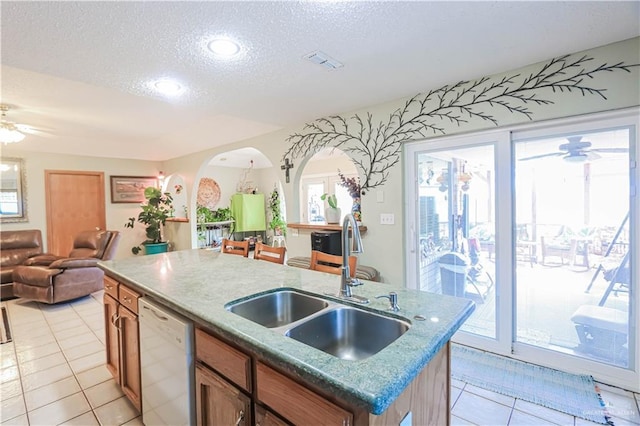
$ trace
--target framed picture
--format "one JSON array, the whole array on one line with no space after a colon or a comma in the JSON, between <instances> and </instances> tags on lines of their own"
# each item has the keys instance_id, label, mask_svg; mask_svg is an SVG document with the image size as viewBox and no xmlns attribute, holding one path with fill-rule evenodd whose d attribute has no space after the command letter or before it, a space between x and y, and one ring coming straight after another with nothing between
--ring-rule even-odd
<instances>
[{"instance_id":1,"label":"framed picture","mask_svg":"<svg viewBox=\"0 0 640 426\"><path fill-rule=\"evenodd\" d=\"M140 203L145 201L144 193L145 187L158 187L158 181L157 177L149 176L144 177L132 176L110 176L111 192L111 203Z\"/></svg>"}]
</instances>

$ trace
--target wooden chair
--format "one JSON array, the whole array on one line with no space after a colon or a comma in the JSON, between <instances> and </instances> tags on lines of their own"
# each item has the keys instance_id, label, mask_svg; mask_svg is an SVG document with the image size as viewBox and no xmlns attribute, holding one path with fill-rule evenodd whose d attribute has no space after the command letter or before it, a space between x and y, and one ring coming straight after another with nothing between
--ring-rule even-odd
<instances>
[{"instance_id":1,"label":"wooden chair","mask_svg":"<svg viewBox=\"0 0 640 426\"><path fill-rule=\"evenodd\" d=\"M310 269L334 274L341 275L342 261L342 256L328 254L323 252L312 250L311 255ZM349 262L350 276L355 279L357 263L357 257L353 256L349 256Z\"/></svg>"},{"instance_id":2,"label":"wooden chair","mask_svg":"<svg viewBox=\"0 0 640 426\"><path fill-rule=\"evenodd\" d=\"M227 253L232 254L241 255L248 258L249 246L249 240L239 241L224 239L223 238L221 248L222 253Z\"/></svg>"},{"instance_id":3,"label":"wooden chair","mask_svg":"<svg viewBox=\"0 0 640 426\"><path fill-rule=\"evenodd\" d=\"M263 243L256 243L254 253L254 259L259 260L263 260L271 262L280 264L284 264L286 249L285 247L274 247L267 245Z\"/></svg>"}]
</instances>

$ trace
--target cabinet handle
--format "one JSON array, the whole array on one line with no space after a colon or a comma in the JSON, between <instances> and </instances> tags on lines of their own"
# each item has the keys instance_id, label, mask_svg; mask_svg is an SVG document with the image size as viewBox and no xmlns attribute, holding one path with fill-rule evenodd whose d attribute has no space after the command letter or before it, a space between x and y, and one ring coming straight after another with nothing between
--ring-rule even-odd
<instances>
[{"instance_id":1,"label":"cabinet handle","mask_svg":"<svg viewBox=\"0 0 640 426\"><path fill-rule=\"evenodd\" d=\"M242 410L239 412L239 416L236 422L235 421L235 426L238 426L243 422L244 418L244 410Z\"/></svg>"},{"instance_id":2,"label":"cabinet handle","mask_svg":"<svg viewBox=\"0 0 640 426\"><path fill-rule=\"evenodd\" d=\"M117 325L116 322L118 318L118 314L116 311L111 317L111 321L112 325L114 325L117 329Z\"/></svg>"}]
</instances>

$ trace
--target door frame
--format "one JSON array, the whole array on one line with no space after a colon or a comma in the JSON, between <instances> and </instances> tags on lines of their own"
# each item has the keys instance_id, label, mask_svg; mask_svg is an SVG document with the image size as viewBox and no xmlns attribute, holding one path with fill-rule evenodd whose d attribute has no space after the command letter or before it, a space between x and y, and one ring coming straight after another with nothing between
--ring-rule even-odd
<instances>
[{"instance_id":1,"label":"door frame","mask_svg":"<svg viewBox=\"0 0 640 426\"><path fill-rule=\"evenodd\" d=\"M599 381L639 392L640 384L640 291L633 289L633 284L640 285L640 264L634 264L631 269L631 282L629 322L629 367L625 369L579 357L563 354L547 349L533 347L516 341L516 313L517 302L515 288L515 242L513 231L515 208L511 189L514 181L515 171L513 167L505 168L504 164L513 164L513 139L521 139L522 135L533 137L537 134L562 133L562 128L576 130L623 127L631 126L630 137L630 164L630 249L634 254L640 251L640 172L637 166L640 150L640 106L623 110L597 113L510 127L501 131L479 132L470 135L450 136L408 143L404 147L405 177L405 226L404 231L405 281L408 288L417 288L419 260L417 225L418 213L417 166L417 153L456 148L478 144L494 135L509 138L495 145L496 182L495 195L496 239L495 248L496 270L495 284L496 292L496 340L459 331L454 335L452 341L529 362L578 374L588 371ZM507 286L500 283L512 283Z\"/></svg>"},{"instance_id":2,"label":"door frame","mask_svg":"<svg viewBox=\"0 0 640 426\"><path fill-rule=\"evenodd\" d=\"M418 226L419 209L418 190L419 179L418 173L417 154L485 145L493 145L495 170L494 206L496 229L500 221L511 221L511 209L512 195L510 189L511 171L498 167L499 161L509 160L511 156L510 130L494 130L465 135L443 137L410 143L405 146L406 181L405 224L405 250L406 282L408 288L418 289L420 260ZM511 308L500 300L513 300L512 286L507 286L500 284L514 281L510 265L497 261L498 256L509 258L512 254L509 249L512 232L511 227L503 234L496 233L495 254L496 264L495 277L496 307L495 338L461 332L456 333L452 340L455 342L502 354L509 354L511 350L512 329L513 329Z\"/></svg>"},{"instance_id":3,"label":"door frame","mask_svg":"<svg viewBox=\"0 0 640 426\"><path fill-rule=\"evenodd\" d=\"M45 204L46 214L47 236L47 246L52 252L52 242L56 239L55 230L56 227L53 222L52 204L55 196L52 192L50 178L54 175L83 176L93 176L98 178L99 183L96 189L98 191L96 199L101 200L101 205L97 206L99 210L97 215L99 223L95 224L95 228L106 229L106 209L104 172L90 171L47 170L45 170ZM65 257L68 253L56 253Z\"/></svg>"}]
</instances>

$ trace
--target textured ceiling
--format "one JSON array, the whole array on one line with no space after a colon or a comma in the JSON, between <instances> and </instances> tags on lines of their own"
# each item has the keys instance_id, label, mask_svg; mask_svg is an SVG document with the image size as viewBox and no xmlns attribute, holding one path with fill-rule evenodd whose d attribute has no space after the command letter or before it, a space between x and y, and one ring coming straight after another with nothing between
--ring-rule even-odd
<instances>
[{"instance_id":1,"label":"textured ceiling","mask_svg":"<svg viewBox=\"0 0 640 426\"><path fill-rule=\"evenodd\" d=\"M8 119L41 130L20 143L21 149L108 157L165 160L307 122L316 118L394 100L455 81L509 70L561 55L611 43L640 35L640 2L506 2L350 2L346 1L264 2L233 1L205 2L16 2L2 0L0 4L1 24L2 102L15 106ZM204 43L215 35L231 35L243 45L243 55L229 62L218 61L204 50ZM176 78L188 88L178 99L162 99L148 89L148 81L162 77ZM320 49L345 65L330 72L303 59L304 55Z\"/></svg>"}]
</instances>

